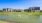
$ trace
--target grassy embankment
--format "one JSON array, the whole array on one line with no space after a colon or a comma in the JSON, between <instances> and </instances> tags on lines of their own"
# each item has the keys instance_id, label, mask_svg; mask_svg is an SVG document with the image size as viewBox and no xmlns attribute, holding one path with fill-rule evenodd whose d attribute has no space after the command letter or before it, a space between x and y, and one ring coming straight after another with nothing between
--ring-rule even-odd
<instances>
[{"instance_id":1,"label":"grassy embankment","mask_svg":"<svg viewBox=\"0 0 42 23\"><path fill-rule=\"evenodd\" d=\"M4 21L0 21L0 23L10 23L5 21Z\"/></svg>"},{"instance_id":2,"label":"grassy embankment","mask_svg":"<svg viewBox=\"0 0 42 23\"><path fill-rule=\"evenodd\" d=\"M0 21L0 23L14 23L16 22L12 22L4 21Z\"/></svg>"},{"instance_id":3,"label":"grassy embankment","mask_svg":"<svg viewBox=\"0 0 42 23\"><path fill-rule=\"evenodd\" d=\"M42 15L42 12L39 13Z\"/></svg>"},{"instance_id":4,"label":"grassy embankment","mask_svg":"<svg viewBox=\"0 0 42 23\"><path fill-rule=\"evenodd\" d=\"M34 15L38 15L42 14L42 12L0 12L0 14L25 14Z\"/></svg>"}]
</instances>

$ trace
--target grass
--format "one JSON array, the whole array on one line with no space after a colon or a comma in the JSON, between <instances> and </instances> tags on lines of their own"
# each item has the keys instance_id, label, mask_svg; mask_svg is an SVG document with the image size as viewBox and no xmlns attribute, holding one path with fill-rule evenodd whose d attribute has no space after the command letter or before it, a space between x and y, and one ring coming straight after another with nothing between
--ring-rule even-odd
<instances>
[{"instance_id":1,"label":"grass","mask_svg":"<svg viewBox=\"0 0 42 23\"><path fill-rule=\"evenodd\" d=\"M32 12L28 14L35 15L40 15L40 12Z\"/></svg>"},{"instance_id":2,"label":"grass","mask_svg":"<svg viewBox=\"0 0 42 23\"><path fill-rule=\"evenodd\" d=\"M38 15L42 14L42 13L38 12L0 12L0 14L25 14L34 15Z\"/></svg>"},{"instance_id":3,"label":"grass","mask_svg":"<svg viewBox=\"0 0 42 23\"><path fill-rule=\"evenodd\" d=\"M42 15L42 12L39 13Z\"/></svg>"}]
</instances>

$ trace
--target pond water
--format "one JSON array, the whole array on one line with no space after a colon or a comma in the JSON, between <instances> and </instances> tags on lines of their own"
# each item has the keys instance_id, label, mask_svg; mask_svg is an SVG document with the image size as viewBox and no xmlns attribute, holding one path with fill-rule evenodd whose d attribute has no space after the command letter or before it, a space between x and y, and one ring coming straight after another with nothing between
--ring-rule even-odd
<instances>
[{"instance_id":1,"label":"pond water","mask_svg":"<svg viewBox=\"0 0 42 23\"><path fill-rule=\"evenodd\" d=\"M0 15L0 20L9 21L15 22L18 23L42 23L42 15L34 16L35 15L30 15L24 14L26 15L22 14L11 14L7 15Z\"/></svg>"}]
</instances>

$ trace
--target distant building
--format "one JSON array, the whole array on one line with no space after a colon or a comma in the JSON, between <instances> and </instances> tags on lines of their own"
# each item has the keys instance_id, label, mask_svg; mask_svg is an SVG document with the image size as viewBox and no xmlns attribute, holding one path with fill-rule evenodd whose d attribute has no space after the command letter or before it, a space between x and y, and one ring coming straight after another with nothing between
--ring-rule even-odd
<instances>
[{"instance_id":1,"label":"distant building","mask_svg":"<svg viewBox=\"0 0 42 23\"><path fill-rule=\"evenodd\" d=\"M8 12L22 12L24 10L20 9L14 9L8 8L4 8L3 11Z\"/></svg>"},{"instance_id":2,"label":"distant building","mask_svg":"<svg viewBox=\"0 0 42 23\"><path fill-rule=\"evenodd\" d=\"M30 8L31 12L37 12L38 11L39 12L40 11L40 7L30 7L29 10Z\"/></svg>"},{"instance_id":3,"label":"distant building","mask_svg":"<svg viewBox=\"0 0 42 23\"><path fill-rule=\"evenodd\" d=\"M23 9L25 10L19 9L14 9L8 8L4 8L3 11L10 12L23 12L21 11L28 12L40 12L40 7L29 7L29 9Z\"/></svg>"},{"instance_id":4,"label":"distant building","mask_svg":"<svg viewBox=\"0 0 42 23\"><path fill-rule=\"evenodd\" d=\"M10 8L4 8L3 11L8 12L12 12L12 9Z\"/></svg>"},{"instance_id":5,"label":"distant building","mask_svg":"<svg viewBox=\"0 0 42 23\"><path fill-rule=\"evenodd\" d=\"M14 12L22 12L24 10L20 9L14 9Z\"/></svg>"},{"instance_id":6,"label":"distant building","mask_svg":"<svg viewBox=\"0 0 42 23\"><path fill-rule=\"evenodd\" d=\"M40 10L35 10L35 12L40 12Z\"/></svg>"},{"instance_id":7,"label":"distant building","mask_svg":"<svg viewBox=\"0 0 42 23\"><path fill-rule=\"evenodd\" d=\"M29 7L29 9L25 9L25 11L30 12L39 12L40 11L40 7Z\"/></svg>"}]
</instances>

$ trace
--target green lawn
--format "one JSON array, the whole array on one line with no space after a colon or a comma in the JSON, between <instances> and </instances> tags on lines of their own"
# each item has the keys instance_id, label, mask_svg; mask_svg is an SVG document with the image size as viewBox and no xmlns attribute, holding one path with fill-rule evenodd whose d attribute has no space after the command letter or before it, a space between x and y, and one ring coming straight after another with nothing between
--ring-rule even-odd
<instances>
[{"instance_id":1,"label":"green lawn","mask_svg":"<svg viewBox=\"0 0 42 23\"><path fill-rule=\"evenodd\" d=\"M42 15L42 12L39 13Z\"/></svg>"},{"instance_id":2,"label":"green lawn","mask_svg":"<svg viewBox=\"0 0 42 23\"><path fill-rule=\"evenodd\" d=\"M41 13L39 12L0 12L0 14L25 14L34 15L38 15L42 14L42 11Z\"/></svg>"}]
</instances>

